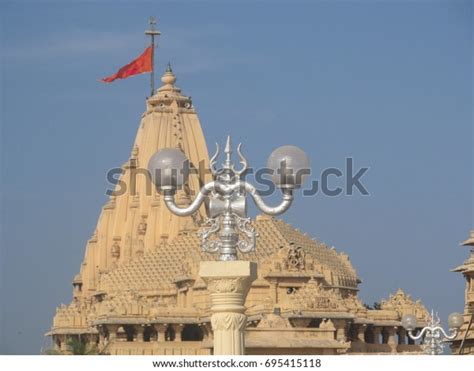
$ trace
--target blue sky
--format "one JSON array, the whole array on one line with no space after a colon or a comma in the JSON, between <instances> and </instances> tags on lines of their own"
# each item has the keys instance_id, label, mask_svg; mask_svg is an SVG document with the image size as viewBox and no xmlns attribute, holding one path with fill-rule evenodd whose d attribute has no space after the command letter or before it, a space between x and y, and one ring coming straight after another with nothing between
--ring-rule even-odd
<instances>
[{"instance_id":1,"label":"blue sky","mask_svg":"<svg viewBox=\"0 0 474 371\"><path fill-rule=\"evenodd\" d=\"M158 76L170 60L183 92L193 97L209 146L231 134L236 142L242 140L251 165L262 166L273 148L286 143L298 145L309 154L315 175L328 167L343 167L347 156L354 158L356 167L371 167L364 180L371 196L299 197L283 219L349 255L362 280L360 297L369 304L401 288L439 312L444 322L451 311L463 311L464 281L459 275L448 271L466 260L469 251L458 246L473 226L472 37L472 4L468 1L228 2L83 2L0 2L1 40L1 148L0 353L38 353L45 342L42 335L49 329L57 304L71 301L71 281L82 261L85 243L92 233L105 196L107 170L123 163L129 154L148 91L148 76L140 76L106 85L96 82L140 54L148 43L144 33L149 15L156 15L161 33L157 55Z\"/></svg>"}]
</instances>

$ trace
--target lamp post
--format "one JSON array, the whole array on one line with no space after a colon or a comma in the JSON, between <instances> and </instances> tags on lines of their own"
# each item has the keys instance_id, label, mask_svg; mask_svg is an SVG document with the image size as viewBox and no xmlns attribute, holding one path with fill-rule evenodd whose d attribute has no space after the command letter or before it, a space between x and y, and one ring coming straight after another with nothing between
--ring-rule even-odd
<instances>
[{"instance_id":1,"label":"lamp post","mask_svg":"<svg viewBox=\"0 0 474 371\"><path fill-rule=\"evenodd\" d=\"M413 331L417 326L416 318L413 314L404 315L402 318L402 325L408 332L408 336L413 340L418 340L422 338L422 346L425 353L431 355L442 354L444 346L443 341L445 340L452 340L457 336L459 329L463 323L463 318L461 314L457 313L451 313L448 318L448 324L451 333L448 335L440 325L440 320L437 314L432 311L430 321L428 325L422 329L418 335L414 335Z\"/></svg>"},{"instance_id":2,"label":"lamp post","mask_svg":"<svg viewBox=\"0 0 474 371\"><path fill-rule=\"evenodd\" d=\"M304 179L309 173L309 160L302 150L294 146L282 146L273 151L268 159L267 166L273 174L272 179L276 186L281 189L283 198L279 205L272 207L267 205L255 187L241 178L248 169L248 163L241 151L241 143L237 148L237 153L242 166L238 171L232 161L231 141L229 136L224 150L225 159L220 170L216 166L216 161L219 155L219 146L210 161L210 169L214 180L203 186L198 194L188 207L182 208L176 205L174 197L177 190L187 181L189 174L189 161L180 149L162 149L153 155L148 166L153 181L159 191L163 194L164 202L172 213L179 216L189 216L196 212L206 199L208 200L208 216L204 228L199 231L203 251L211 253L219 253L219 261L208 261L200 263L200 275L206 283L211 297L211 322L214 335L214 355L237 355L244 354L244 333L246 326L245 308L244 303L251 284L257 277L256 263L237 260L237 252L248 253L255 249L258 234L247 216L247 196L251 197L259 209L266 214L275 216L283 213L289 208L293 200L293 191L301 186Z\"/></svg>"}]
</instances>

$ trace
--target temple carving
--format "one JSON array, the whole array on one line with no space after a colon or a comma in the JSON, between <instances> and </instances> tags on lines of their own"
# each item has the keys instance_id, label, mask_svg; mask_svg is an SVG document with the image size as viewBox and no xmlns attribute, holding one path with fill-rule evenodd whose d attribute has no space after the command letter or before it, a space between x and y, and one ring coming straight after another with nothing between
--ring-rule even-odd
<instances>
[{"instance_id":1,"label":"temple carving","mask_svg":"<svg viewBox=\"0 0 474 371\"><path fill-rule=\"evenodd\" d=\"M210 300L207 285L198 275L199 261L215 260L216 256L202 252L198 233L206 218L206 210L204 206L192 217L182 218L171 214L144 172L150 157L159 149L169 147L180 148L190 160L193 173L183 190L179 191L176 198L179 205L186 206L208 178L209 158L205 139L191 98L183 95L177 86L175 74L168 68L161 80L163 84L147 101L129 158L123 165L119 183L114 193L103 207L93 234L86 244L85 255L78 274L73 279L73 298L71 303L57 308L49 335L58 350L68 353L68 339L74 338L97 346L110 354L151 354L204 355L213 353L213 334L210 319ZM256 250L249 254L240 255L238 259L254 261L258 264L258 277L251 285L246 302L247 322L240 324L246 328L245 346L247 354L320 354L421 352L420 346L409 340L400 322L404 314L415 314L421 328L430 316L421 302L413 300L401 290L381 301L379 309L368 308L358 299L360 280L348 256L298 230L281 220L259 215L252 223L259 234ZM223 282L216 290L239 290L239 282Z\"/></svg>"}]
</instances>

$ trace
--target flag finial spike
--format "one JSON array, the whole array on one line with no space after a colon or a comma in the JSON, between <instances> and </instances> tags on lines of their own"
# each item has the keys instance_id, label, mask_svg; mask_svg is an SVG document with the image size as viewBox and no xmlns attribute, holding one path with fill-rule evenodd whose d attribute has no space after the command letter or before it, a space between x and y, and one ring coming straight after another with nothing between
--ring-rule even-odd
<instances>
[{"instance_id":1,"label":"flag finial spike","mask_svg":"<svg viewBox=\"0 0 474 371\"><path fill-rule=\"evenodd\" d=\"M155 88L154 87L154 62L155 40L155 36L159 36L161 33L160 31L156 30L155 25L156 27L156 19L154 16L150 16L149 21L150 29L145 31L145 35L150 36L150 46L152 50L152 57L151 55L152 63L152 68L150 76L150 88L151 92L150 96L153 96Z\"/></svg>"},{"instance_id":2,"label":"flag finial spike","mask_svg":"<svg viewBox=\"0 0 474 371\"><path fill-rule=\"evenodd\" d=\"M170 73L174 72L172 70L171 64L172 63L168 62L166 72L170 72Z\"/></svg>"},{"instance_id":3,"label":"flag finial spike","mask_svg":"<svg viewBox=\"0 0 474 371\"><path fill-rule=\"evenodd\" d=\"M154 16L150 16L149 18L149 22L150 28L151 30L155 30L155 26L157 22L156 23L156 18Z\"/></svg>"}]
</instances>

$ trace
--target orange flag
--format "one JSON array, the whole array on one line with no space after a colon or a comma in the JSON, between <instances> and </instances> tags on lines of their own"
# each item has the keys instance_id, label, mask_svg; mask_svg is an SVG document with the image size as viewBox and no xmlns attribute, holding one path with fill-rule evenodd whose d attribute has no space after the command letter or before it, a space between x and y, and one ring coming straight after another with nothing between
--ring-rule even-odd
<instances>
[{"instance_id":1,"label":"orange flag","mask_svg":"<svg viewBox=\"0 0 474 371\"><path fill-rule=\"evenodd\" d=\"M107 83L109 83L117 79L123 79L139 74L150 72L152 72L153 68L152 63L152 52L153 54L152 46L149 46L140 56L128 64L118 70L118 72L108 77L103 78L101 81Z\"/></svg>"}]
</instances>

